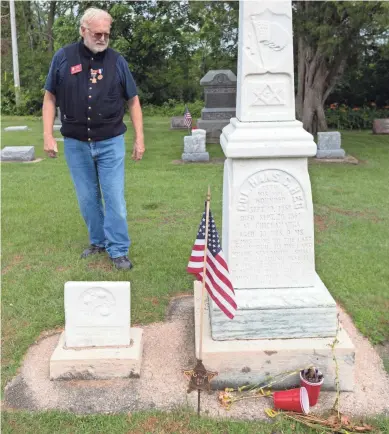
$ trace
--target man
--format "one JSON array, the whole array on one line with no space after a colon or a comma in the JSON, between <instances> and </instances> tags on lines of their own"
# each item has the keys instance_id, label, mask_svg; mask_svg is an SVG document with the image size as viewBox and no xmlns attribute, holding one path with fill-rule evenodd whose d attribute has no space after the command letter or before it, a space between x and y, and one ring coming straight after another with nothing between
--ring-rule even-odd
<instances>
[{"instance_id":1,"label":"man","mask_svg":"<svg viewBox=\"0 0 389 434\"><path fill-rule=\"evenodd\" d=\"M123 122L125 101L127 101L135 135L135 139L132 157L135 161L141 160L145 150L144 143L142 113L135 83L125 60L120 54L108 47L112 18L107 12L94 8L86 10L80 21L80 29L81 41L64 47L55 53L46 82L43 106L44 150L52 159L58 155L57 144L53 136L53 126L57 104L60 108L62 124L61 132L64 137L64 153L75 188L81 213L87 225L91 245L81 254L82 258L106 251L117 269L132 269L132 264L128 257L130 243L126 218L126 205L124 197L124 175L125 153L124 134L127 129Z\"/></svg>"}]
</instances>

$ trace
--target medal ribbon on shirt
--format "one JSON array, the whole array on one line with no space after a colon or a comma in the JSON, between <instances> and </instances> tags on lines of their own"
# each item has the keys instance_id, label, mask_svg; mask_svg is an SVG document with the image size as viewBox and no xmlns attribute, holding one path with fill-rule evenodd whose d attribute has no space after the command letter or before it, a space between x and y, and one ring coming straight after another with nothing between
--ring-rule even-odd
<instances>
[{"instance_id":1,"label":"medal ribbon on shirt","mask_svg":"<svg viewBox=\"0 0 389 434\"><path fill-rule=\"evenodd\" d=\"M99 70L95 70L91 68L90 73L91 71L91 75L92 79L91 77L90 81L95 84L97 82L96 78L98 71Z\"/></svg>"}]
</instances>

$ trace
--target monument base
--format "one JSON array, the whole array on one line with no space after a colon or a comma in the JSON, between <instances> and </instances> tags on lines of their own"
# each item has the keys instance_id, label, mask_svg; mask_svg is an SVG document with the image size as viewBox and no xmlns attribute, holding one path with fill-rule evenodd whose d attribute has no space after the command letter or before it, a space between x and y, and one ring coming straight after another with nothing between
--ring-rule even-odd
<instances>
[{"instance_id":1,"label":"monument base","mask_svg":"<svg viewBox=\"0 0 389 434\"><path fill-rule=\"evenodd\" d=\"M214 302L210 299L210 311L212 338L216 340L245 339L269 339L335 337L337 325L337 314L335 301L317 274L315 274L315 285L311 287L291 288L235 289L238 301L238 310L233 321L230 321Z\"/></svg>"},{"instance_id":2,"label":"monument base","mask_svg":"<svg viewBox=\"0 0 389 434\"><path fill-rule=\"evenodd\" d=\"M129 347L105 347L70 349L65 349L65 332L62 333L56 348L53 353L50 360L50 380L93 379L101 379L124 378L128 377L139 378L140 374L143 348L143 330L139 328L130 328L131 344Z\"/></svg>"},{"instance_id":3,"label":"monument base","mask_svg":"<svg viewBox=\"0 0 389 434\"><path fill-rule=\"evenodd\" d=\"M336 375L339 380L340 391L353 391L354 385L354 375L355 353L354 347L347 333L341 328L336 337L337 343L332 351L335 338L272 339L242 340L216 341L212 339L211 333L208 302L205 304L202 360L206 369L218 372L218 376L213 379L211 384L213 389L223 389L227 387L237 387L248 384L264 384L268 378L283 373L302 369L313 365L321 370L325 379L321 390L336 390ZM200 310L201 302L201 282L195 282L194 288L195 310L195 330L196 356L199 357ZM289 387L299 384L299 374L294 374L281 383L273 385L274 389ZM335 366L334 355L337 361L338 370Z\"/></svg>"}]
</instances>

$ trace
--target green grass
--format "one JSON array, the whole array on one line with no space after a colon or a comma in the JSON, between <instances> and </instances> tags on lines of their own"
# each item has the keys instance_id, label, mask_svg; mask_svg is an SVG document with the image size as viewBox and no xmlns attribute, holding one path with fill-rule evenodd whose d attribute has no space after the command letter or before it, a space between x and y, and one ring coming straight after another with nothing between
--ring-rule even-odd
<instances>
[{"instance_id":1,"label":"green grass","mask_svg":"<svg viewBox=\"0 0 389 434\"><path fill-rule=\"evenodd\" d=\"M129 253L136 267L129 273L115 271L105 256L83 260L77 259L88 243L87 232L79 213L75 195L63 154L63 143L59 142L59 159L48 159L36 164L2 163L2 357L2 385L9 381L20 365L23 355L41 332L64 324L63 287L67 280L132 280L132 323L141 324L162 320L170 298L178 293L191 292L193 279L185 270L203 208L208 183L212 190L212 208L216 222L221 233L222 182L223 164L172 164L181 157L185 131L169 131L169 118L145 118L146 153L143 160L137 164L131 160L132 136L131 127L126 135L127 150L126 193L129 229L133 244ZM341 145L350 154L365 161L358 165L310 164L310 172L316 221L316 269L332 294L353 318L358 328L374 343L383 343L389 340L389 200L389 139L384 136L374 136L367 132L343 132ZM1 146L16 145L35 145L36 157L43 157L41 122L32 118L9 118L3 118ZM65 424L73 425L84 419L86 434L101 417L108 425L109 416L99 416L82 419L53 413L52 420L47 414L35 415L16 413L5 417L24 427L41 423L49 428L40 432L68 432ZM32 130L27 132L4 132L3 128L10 125L29 125ZM211 157L223 157L219 145L208 145ZM127 424L126 418L116 416L117 433ZM63 424L63 431L50 431L50 424Z\"/></svg>"},{"instance_id":2,"label":"green grass","mask_svg":"<svg viewBox=\"0 0 389 434\"><path fill-rule=\"evenodd\" d=\"M126 434L232 434L294 434L298 433L317 434L322 431L308 428L298 423L293 423L279 417L267 423L223 420L216 420L204 417L199 418L191 412L183 410L170 413L154 412L145 412L128 415L96 415L78 416L70 413L56 412L26 413L28 412L8 413L3 414L3 434L51 434L55 433L68 434ZM374 424L375 429L374 433L389 433L389 419L382 417L377 417L367 422Z\"/></svg>"}]
</instances>

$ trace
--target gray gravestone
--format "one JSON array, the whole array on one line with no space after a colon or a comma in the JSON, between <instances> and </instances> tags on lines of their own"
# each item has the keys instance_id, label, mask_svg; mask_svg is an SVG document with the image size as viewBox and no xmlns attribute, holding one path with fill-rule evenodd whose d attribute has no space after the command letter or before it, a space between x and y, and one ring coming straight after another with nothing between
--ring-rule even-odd
<instances>
[{"instance_id":1,"label":"gray gravestone","mask_svg":"<svg viewBox=\"0 0 389 434\"><path fill-rule=\"evenodd\" d=\"M58 107L56 111L56 116L54 121L53 130L54 131L60 131L61 127L62 127L61 114L60 108Z\"/></svg>"},{"instance_id":2,"label":"gray gravestone","mask_svg":"<svg viewBox=\"0 0 389 434\"><path fill-rule=\"evenodd\" d=\"M54 121L54 125L58 125L60 126L62 125L61 118L61 112L59 106L56 111L56 113L57 113Z\"/></svg>"},{"instance_id":3,"label":"gray gravestone","mask_svg":"<svg viewBox=\"0 0 389 434\"><path fill-rule=\"evenodd\" d=\"M11 147L6 147L2 149L1 154L1 161L22 161L20 162L28 161L32 161L35 159L35 155L34 146L9 146Z\"/></svg>"},{"instance_id":4,"label":"gray gravestone","mask_svg":"<svg viewBox=\"0 0 389 434\"><path fill-rule=\"evenodd\" d=\"M201 129L192 130L192 136L184 136L184 152L182 155L182 161L209 161L209 154L206 150L206 131Z\"/></svg>"},{"instance_id":5,"label":"gray gravestone","mask_svg":"<svg viewBox=\"0 0 389 434\"><path fill-rule=\"evenodd\" d=\"M205 106L202 110L201 115L201 119L198 120L197 125L200 129L205 129L207 133L207 143L219 143L223 127L229 124L230 119L236 115L236 76L231 70L211 70L201 79L200 84L204 86Z\"/></svg>"},{"instance_id":6,"label":"gray gravestone","mask_svg":"<svg viewBox=\"0 0 389 434\"><path fill-rule=\"evenodd\" d=\"M389 118L387 119L375 119L373 122L373 134L389 134Z\"/></svg>"},{"instance_id":7,"label":"gray gravestone","mask_svg":"<svg viewBox=\"0 0 389 434\"><path fill-rule=\"evenodd\" d=\"M8 131L28 131L28 126L9 126L11 127L7 127L3 130Z\"/></svg>"},{"instance_id":8,"label":"gray gravestone","mask_svg":"<svg viewBox=\"0 0 389 434\"><path fill-rule=\"evenodd\" d=\"M345 151L341 147L341 136L339 132L319 132L318 135L317 151L316 158L321 159L330 159L345 158Z\"/></svg>"},{"instance_id":9,"label":"gray gravestone","mask_svg":"<svg viewBox=\"0 0 389 434\"><path fill-rule=\"evenodd\" d=\"M184 116L176 116L171 118L171 129L174 130L181 130L183 129L188 130L188 128L185 122Z\"/></svg>"}]
</instances>

